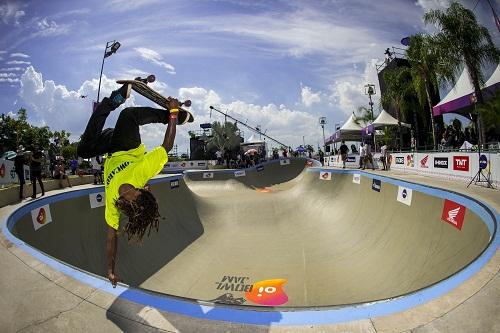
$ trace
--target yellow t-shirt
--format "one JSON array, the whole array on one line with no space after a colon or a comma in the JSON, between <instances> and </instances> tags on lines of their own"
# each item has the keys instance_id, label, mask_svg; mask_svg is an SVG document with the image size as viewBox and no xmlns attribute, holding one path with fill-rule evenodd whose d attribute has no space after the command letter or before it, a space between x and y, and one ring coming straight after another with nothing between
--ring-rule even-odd
<instances>
[{"instance_id":1,"label":"yellow t-shirt","mask_svg":"<svg viewBox=\"0 0 500 333\"><path fill-rule=\"evenodd\" d=\"M120 212L115 206L115 202L119 197L119 187L123 184L130 184L136 188L142 188L150 179L161 171L164 165L168 160L168 156L163 146L156 147L145 155L145 147L143 143L139 147L126 151L119 151L106 158L104 169L105 191L106 197L105 218L108 225L118 231L119 224Z\"/></svg>"}]
</instances>

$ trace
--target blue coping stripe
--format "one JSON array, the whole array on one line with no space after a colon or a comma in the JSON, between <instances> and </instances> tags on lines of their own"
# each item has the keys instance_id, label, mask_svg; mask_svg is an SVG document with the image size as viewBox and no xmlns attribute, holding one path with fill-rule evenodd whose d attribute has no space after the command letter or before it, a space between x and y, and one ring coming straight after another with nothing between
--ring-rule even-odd
<instances>
[{"instance_id":1,"label":"blue coping stripe","mask_svg":"<svg viewBox=\"0 0 500 333\"><path fill-rule=\"evenodd\" d=\"M47 197L31 202L19 208L4 220L2 224L2 230L7 239L38 260L67 275L93 287L130 301L145 305L154 307L160 310L208 320L215 320L258 325L306 325L331 324L369 318L386 315L406 310L429 301L450 291L478 272L495 253L500 243L500 238L496 230L496 225L500 215L491 207L466 196L457 194L446 190L439 189L356 170L341 170L314 168L309 168L307 172L358 173L366 177L380 179L385 182L409 188L438 197L450 199L462 204L471 209L483 219L492 233L493 237L490 244L477 259L460 271L452 276L431 286L412 293L392 299L360 304L332 307L317 307L311 310L303 309L264 308L258 311L255 307L243 308L224 305L214 305L178 297L153 293L119 284L115 289L104 277L97 276L68 265L38 251L14 236L10 231L12 227L21 216L29 214L31 210L43 205L62 200L65 200L103 191L102 187L73 191ZM154 178L150 183L158 183L173 179L180 179L182 174L168 177Z\"/></svg>"}]
</instances>

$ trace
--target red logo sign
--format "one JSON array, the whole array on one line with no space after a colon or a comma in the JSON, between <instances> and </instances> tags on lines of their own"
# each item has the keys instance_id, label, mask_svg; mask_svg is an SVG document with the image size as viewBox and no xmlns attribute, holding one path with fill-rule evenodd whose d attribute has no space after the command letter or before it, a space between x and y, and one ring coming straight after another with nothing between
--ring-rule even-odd
<instances>
[{"instance_id":1,"label":"red logo sign","mask_svg":"<svg viewBox=\"0 0 500 333\"><path fill-rule=\"evenodd\" d=\"M454 170L463 171L469 171L469 156L453 156L453 168Z\"/></svg>"},{"instance_id":2,"label":"red logo sign","mask_svg":"<svg viewBox=\"0 0 500 333\"><path fill-rule=\"evenodd\" d=\"M461 230L463 223L466 209L467 208L451 200L445 199L444 205L441 218L444 221L452 225L458 229Z\"/></svg>"},{"instance_id":3,"label":"red logo sign","mask_svg":"<svg viewBox=\"0 0 500 333\"><path fill-rule=\"evenodd\" d=\"M2 164L0 168L0 178L3 178L5 175L5 166L2 162Z\"/></svg>"},{"instance_id":4,"label":"red logo sign","mask_svg":"<svg viewBox=\"0 0 500 333\"><path fill-rule=\"evenodd\" d=\"M420 160L420 167L423 168L428 168L427 164L429 157L429 155L426 155L425 157Z\"/></svg>"},{"instance_id":5,"label":"red logo sign","mask_svg":"<svg viewBox=\"0 0 500 333\"><path fill-rule=\"evenodd\" d=\"M45 224L46 220L46 213L44 208L40 208L38 215L36 219L39 224Z\"/></svg>"}]
</instances>

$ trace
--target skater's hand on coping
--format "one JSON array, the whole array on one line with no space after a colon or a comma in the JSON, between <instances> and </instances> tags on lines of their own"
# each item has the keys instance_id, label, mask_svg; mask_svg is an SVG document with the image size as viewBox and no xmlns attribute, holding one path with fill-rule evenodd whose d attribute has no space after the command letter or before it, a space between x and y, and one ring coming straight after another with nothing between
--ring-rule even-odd
<instances>
[{"instance_id":1,"label":"skater's hand on coping","mask_svg":"<svg viewBox=\"0 0 500 333\"><path fill-rule=\"evenodd\" d=\"M117 284L120 280L119 280L118 276L111 272L108 272L108 276L107 276L110 281L112 284L113 288L115 288Z\"/></svg>"},{"instance_id":2,"label":"skater's hand on coping","mask_svg":"<svg viewBox=\"0 0 500 333\"><path fill-rule=\"evenodd\" d=\"M168 108L169 110L176 109L178 110L180 106L180 104L178 100L174 98L169 97L171 98L170 99L168 103Z\"/></svg>"}]
</instances>

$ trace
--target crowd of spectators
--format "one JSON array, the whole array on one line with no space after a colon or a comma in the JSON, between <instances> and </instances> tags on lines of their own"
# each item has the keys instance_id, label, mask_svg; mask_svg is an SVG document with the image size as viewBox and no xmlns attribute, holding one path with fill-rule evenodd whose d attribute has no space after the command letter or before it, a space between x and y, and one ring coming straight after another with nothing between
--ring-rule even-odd
<instances>
[{"instance_id":1,"label":"crowd of spectators","mask_svg":"<svg viewBox=\"0 0 500 333\"><path fill-rule=\"evenodd\" d=\"M458 149L461 148L465 141L469 143L469 144L473 145L477 144L477 136L475 132L473 127L467 127L463 131L460 122L456 122L447 126L441 133L440 137L439 146L440 150Z\"/></svg>"}]
</instances>

